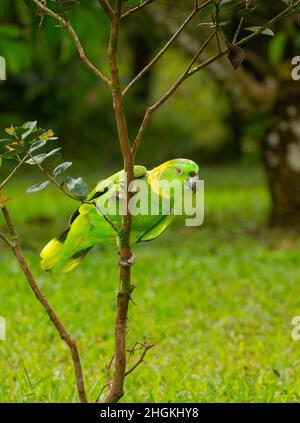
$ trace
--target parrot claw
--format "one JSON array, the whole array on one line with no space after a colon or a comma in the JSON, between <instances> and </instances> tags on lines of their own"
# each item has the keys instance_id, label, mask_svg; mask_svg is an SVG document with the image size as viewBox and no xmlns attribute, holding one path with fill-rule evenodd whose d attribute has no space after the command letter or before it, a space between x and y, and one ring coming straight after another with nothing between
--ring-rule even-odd
<instances>
[{"instance_id":1,"label":"parrot claw","mask_svg":"<svg viewBox=\"0 0 300 423\"><path fill-rule=\"evenodd\" d=\"M132 266L135 262L135 258L132 254L131 257L127 260L121 260L119 261L119 265L124 267L128 267Z\"/></svg>"}]
</instances>

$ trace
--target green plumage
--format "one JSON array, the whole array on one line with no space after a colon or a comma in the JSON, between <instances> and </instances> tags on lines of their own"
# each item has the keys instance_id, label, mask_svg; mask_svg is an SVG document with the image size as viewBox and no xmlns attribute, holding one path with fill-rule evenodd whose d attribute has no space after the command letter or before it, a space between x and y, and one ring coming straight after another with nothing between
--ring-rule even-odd
<instances>
[{"instance_id":1,"label":"green plumage","mask_svg":"<svg viewBox=\"0 0 300 423\"><path fill-rule=\"evenodd\" d=\"M88 197L86 201L93 201L94 204L82 204L70 219L70 226L63 234L49 242L41 252L41 265L44 270L50 272L67 272L76 267L91 248L97 245L118 245L118 235L115 229L120 230L122 222L121 212L124 202L121 194L124 181L124 171L120 171L98 184ZM171 182L176 179L180 181L183 188L190 175L198 173L198 167L194 162L184 159L175 159L165 163L148 172L144 166L134 166L135 183L138 189L139 180L147 183L148 191L143 195L148 196L148 204L146 214L132 215L131 244L154 239L164 232L174 218L168 202L168 207L164 206L162 199L164 195L157 187L158 180L165 180ZM154 215L150 213L150 197L155 204L158 212ZM106 211L105 216L112 222L113 226L103 217L104 207ZM145 200L147 205L147 198L141 197L141 202ZM111 204L116 205L116 211Z\"/></svg>"}]
</instances>

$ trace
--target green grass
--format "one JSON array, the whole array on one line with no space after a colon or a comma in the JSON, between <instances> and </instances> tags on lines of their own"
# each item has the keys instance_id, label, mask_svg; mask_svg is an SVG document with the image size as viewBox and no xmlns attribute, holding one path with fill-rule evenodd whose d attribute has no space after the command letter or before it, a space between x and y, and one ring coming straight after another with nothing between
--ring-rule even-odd
<instances>
[{"instance_id":1,"label":"green grass","mask_svg":"<svg viewBox=\"0 0 300 423\"><path fill-rule=\"evenodd\" d=\"M300 242L295 234L265 229L268 203L263 177L255 168L206 168L202 173L206 183L206 216L204 225L199 228L185 228L179 223L156 241L138 246L135 250L137 261L133 269L133 280L137 286L133 297L138 306L130 305L128 344L146 338L157 345L149 353L145 362L127 380L124 402L190 402L291 402L300 400L300 344L291 339L291 318L300 314L300 283L299 256ZM24 195L24 188L32 182L20 178L11 189L12 197L11 208L16 220L26 254L39 284L78 343L81 353L89 398L93 401L104 383L104 367L109 361L113 351L113 330L118 274L116 251L93 251L76 271L68 274L49 277L40 271L37 252L48 239L61 229L73 207L72 202L52 190L30 196ZM7 319L7 340L0 343L0 402L68 402L77 400L69 351L57 335L40 305L34 297L10 253L1 248L0 288L0 314Z\"/></svg>"}]
</instances>

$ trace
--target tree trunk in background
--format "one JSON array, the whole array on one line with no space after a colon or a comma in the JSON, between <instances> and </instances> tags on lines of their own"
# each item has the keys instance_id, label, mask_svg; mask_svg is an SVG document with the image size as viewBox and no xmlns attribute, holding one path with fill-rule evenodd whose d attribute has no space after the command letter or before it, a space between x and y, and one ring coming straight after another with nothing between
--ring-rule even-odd
<instances>
[{"instance_id":1,"label":"tree trunk in background","mask_svg":"<svg viewBox=\"0 0 300 423\"><path fill-rule=\"evenodd\" d=\"M148 23L144 21L143 16L140 16L136 22L130 22L130 27L128 27L128 38L132 56L132 78L138 74L152 59L157 48L155 40L155 34L153 38L153 31ZM135 134L139 127L143 118L146 109L149 104L151 90L152 68L138 83L132 92L130 99L131 103L129 120L130 120L129 128L133 128Z\"/></svg>"},{"instance_id":2,"label":"tree trunk in background","mask_svg":"<svg viewBox=\"0 0 300 423\"><path fill-rule=\"evenodd\" d=\"M281 86L279 92L280 93L274 105L271 128L267 135L263 145L263 157L271 196L272 204L269 224L272 228L276 226L283 227L300 228L300 85L295 82L285 81Z\"/></svg>"},{"instance_id":3,"label":"tree trunk in background","mask_svg":"<svg viewBox=\"0 0 300 423\"><path fill-rule=\"evenodd\" d=\"M244 122L241 115L240 111L235 106L235 99L231 95L231 108L230 113L227 120L227 124L230 125L231 131L231 135L228 140L223 147L224 150L221 155L227 160L237 160L242 158L242 145L244 130Z\"/></svg>"}]
</instances>

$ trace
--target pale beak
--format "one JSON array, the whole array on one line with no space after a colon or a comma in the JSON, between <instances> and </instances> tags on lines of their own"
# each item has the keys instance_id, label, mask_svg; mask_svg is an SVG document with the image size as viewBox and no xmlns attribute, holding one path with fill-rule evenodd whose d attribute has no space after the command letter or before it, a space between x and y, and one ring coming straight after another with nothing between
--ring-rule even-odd
<instances>
[{"instance_id":1,"label":"pale beak","mask_svg":"<svg viewBox=\"0 0 300 423\"><path fill-rule=\"evenodd\" d=\"M199 177L196 173L195 175L189 177L185 182L185 187L190 190L194 192L194 193L196 192L198 188Z\"/></svg>"}]
</instances>

